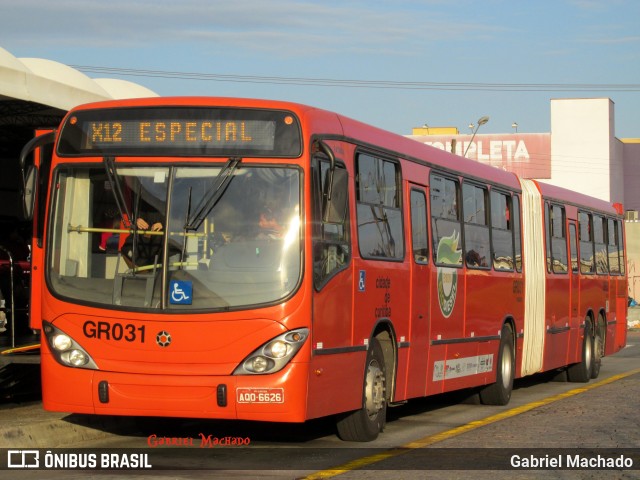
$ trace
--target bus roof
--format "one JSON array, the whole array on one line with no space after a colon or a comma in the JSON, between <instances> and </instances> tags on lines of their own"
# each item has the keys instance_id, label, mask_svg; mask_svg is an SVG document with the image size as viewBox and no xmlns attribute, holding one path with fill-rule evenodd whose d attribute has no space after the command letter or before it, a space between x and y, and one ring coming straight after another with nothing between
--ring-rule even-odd
<instances>
[{"instance_id":1,"label":"bus roof","mask_svg":"<svg viewBox=\"0 0 640 480\"><path fill-rule=\"evenodd\" d=\"M345 116L319 108L292 102L258 99L226 97L186 97L157 97L105 101L81 105L72 110L80 110L95 108L115 108L129 106L186 106L190 105L247 108L268 108L293 111L299 116L303 126L322 135L342 137L398 157L427 164L432 167L445 170L472 178L506 186L515 190L521 189L517 174L459 156ZM617 214L616 210L611 203L563 188L536 181L539 190L544 197L566 203L574 204L611 214Z\"/></svg>"},{"instance_id":2,"label":"bus roof","mask_svg":"<svg viewBox=\"0 0 640 480\"><path fill-rule=\"evenodd\" d=\"M612 203L577 192L557 186L544 183L536 180L535 182L543 197L553 200L585 207L594 210L600 211L604 213L615 215L620 215Z\"/></svg>"}]
</instances>

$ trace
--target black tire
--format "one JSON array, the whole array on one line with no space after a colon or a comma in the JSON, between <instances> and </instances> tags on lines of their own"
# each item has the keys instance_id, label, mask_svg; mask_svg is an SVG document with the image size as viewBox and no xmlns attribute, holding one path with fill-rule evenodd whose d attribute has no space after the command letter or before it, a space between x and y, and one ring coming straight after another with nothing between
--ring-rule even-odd
<instances>
[{"instance_id":1,"label":"black tire","mask_svg":"<svg viewBox=\"0 0 640 480\"><path fill-rule=\"evenodd\" d=\"M565 368L557 369L554 373L550 374L552 375L551 380L552 382L565 383L568 381L567 372L566 366Z\"/></svg>"},{"instance_id":2,"label":"black tire","mask_svg":"<svg viewBox=\"0 0 640 480\"><path fill-rule=\"evenodd\" d=\"M515 372L515 359L512 328L509 324L505 324L502 328L497 360L497 365L496 382L480 389L480 399L483 404L488 405L505 405L509 403L513 387Z\"/></svg>"},{"instance_id":3,"label":"black tire","mask_svg":"<svg viewBox=\"0 0 640 480\"><path fill-rule=\"evenodd\" d=\"M605 343L605 321L600 313L598 320L593 339L593 356L594 354L591 376L592 379L596 379L599 375L604 354Z\"/></svg>"},{"instance_id":4,"label":"black tire","mask_svg":"<svg viewBox=\"0 0 640 480\"><path fill-rule=\"evenodd\" d=\"M365 370L364 374L362 407L339 418L337 422L338 435L343 441L366 442L375 440L383 429L386 421L387 400L386 395L386 372L383 352L378 340L374 338L371 342L368 350Z\"/></svg>"},{"instance_id":5,"label":"black tire","mask_svg":"<svg viewBox=\"0 0 640 480\"><path fill-rule=\"evenodd\" d=\"M585 323L581 361L575 364L570 365L567 369L568 380L571 382L585 383L589 381L592 375L594 359L593 348L593 340L591 322L588 318Z\"/></svg>"}]
</instances>

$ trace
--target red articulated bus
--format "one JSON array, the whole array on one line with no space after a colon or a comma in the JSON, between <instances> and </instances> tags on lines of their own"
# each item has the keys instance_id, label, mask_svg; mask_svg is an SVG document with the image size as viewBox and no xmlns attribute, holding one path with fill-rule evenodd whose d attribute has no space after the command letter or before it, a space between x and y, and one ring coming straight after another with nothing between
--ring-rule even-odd
<instances>
[{"instance_id":1,"label":"red articulated bus","mask_svg":"<svg viewBox=\"0 0 640 480\"><path fill-rule=\"evenodd\" d=\"M297 422L335 414L341 439L370 442L383 430L388 405L457 389L477 388L484 404L507 404L515 378L556 369L571 381L586 382L599 374L601 358L625 346L627 297L623 221L620 208L588 196L536 182L444 152L324 110L291 103L229 98L157 98L96 103L71 110L56 133L52 159L25 172L26 209L38 204L33 252L32 328L42 329L42 376L44 409L91 414L186 417Z\"/></svg>"}]
</instances>

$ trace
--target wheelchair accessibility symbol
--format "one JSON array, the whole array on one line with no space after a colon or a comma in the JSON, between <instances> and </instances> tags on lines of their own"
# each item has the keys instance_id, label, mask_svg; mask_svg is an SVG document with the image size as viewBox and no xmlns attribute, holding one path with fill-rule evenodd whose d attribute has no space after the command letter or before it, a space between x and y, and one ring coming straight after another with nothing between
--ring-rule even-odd
<instances>
[{"instance_id":1,"label":"wheelchair accessibility symbol","mask_svg":"<svg viewBox=\"0 0 640 480\"><path fill-rule=\"evenodd\" d=\"M359 273L358 287L358 291L363 292L365 291L366 287L366 274L364 270L360 270Z\"/></svg>"},{"instance_id":2,"label":"wheelchair accessibility symbol","mask_svg":"<svg viewBox=\"0 0 640 480\"><path fill-rule=\"evenodd\" d=\"M171 280L170 285L170 304L192 305L192 281L175 280Z\"/></svg>"}]
</instances>

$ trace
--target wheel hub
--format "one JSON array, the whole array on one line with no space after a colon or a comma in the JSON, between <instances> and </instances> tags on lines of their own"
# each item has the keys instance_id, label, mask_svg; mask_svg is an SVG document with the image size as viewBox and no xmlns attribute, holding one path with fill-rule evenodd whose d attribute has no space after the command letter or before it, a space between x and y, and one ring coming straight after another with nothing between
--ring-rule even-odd
<instances>
[{"instance_id":1,"label":"wheel hub","mask_svg":"<svg viewBox=\"0 0 640 480\"><path fill-rule=\"evenodd\" d=\"M374 417L384 406L385 400L385 381L384 372L381 370L377 361L373 361L368 365L366 378L365 399L367 413L370 417Z\"/></svg>"}]
</instances>

